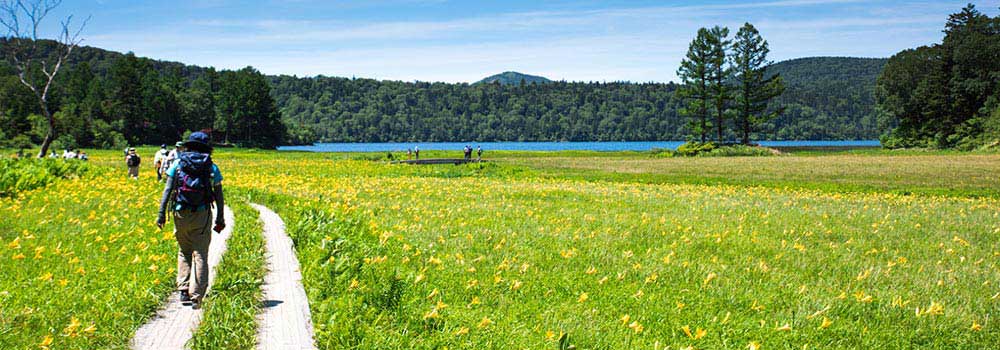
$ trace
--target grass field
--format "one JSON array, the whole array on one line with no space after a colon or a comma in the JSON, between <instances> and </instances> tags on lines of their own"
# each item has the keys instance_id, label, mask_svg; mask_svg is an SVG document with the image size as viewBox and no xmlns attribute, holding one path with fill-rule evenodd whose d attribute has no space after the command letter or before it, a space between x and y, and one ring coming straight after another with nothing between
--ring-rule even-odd
<instances>
[{"instance_id":1,"label":"grass field","mask_svg":"<svg viewBox=\"0 0 1000 350\"><path fill-rule=\"evenodd\" d=\"M560 340L581 349L780 348L991 348L1000 341L1000 328L995 320L1000 302L1000 204L996 195L1000 156L987 154L865 152L745 158L659 158L643 153L491 153L495 162L457 166L411 166L364 160L369 155L220 150L215 156L226 175L226 186L276 210L285 220L298 252L320 348L559 348ZM17 291L46 289L46 293L64 293L31 277L50 269L59 276L66 267L23 266L3 255L0 302L0 342L34 348L49 335L61 343L113 347L127 342L128 330L166 294L150 280L169 278L163 268L155 272L113 259L105 264L110 286L137 275L150 288L141 303L126 292L110 306L141 304L126 316L75 314L81 323L96 322L95 336L72 338L59 333L73 321L54 311L23 316L22 309L54 309L45 302L71 295L105 295L111 288L98 281L81 278L80 291L34 297ZM153 213L155 189L141 181L137 191L78 192L93 180L69 179L3 202L2 211L22 213L22 220L0 219L3 249L23 230L48 233L30 244L56 245L61 238L86 248L87 238L67 238L79 225L49 226L44 203L76 201L101 205L100 217L111 217L134 196L136 211ZM252 266L233 269L233 292L239 299L216 312L231 322L195 342L208 349L212 341L235 338L226 329L253 329L247 313L240 313L256 295L253 279L260 271ZM261 253L256 236L249 236L232 261L251 261ZM96 152L94 166L121 166L118 152ZM131 228L111 223L98 229L105 237ZM96 303L85 298L72 306L82 309ZM160 240L149 249L173 248ZM41 325L24 331L25 319ZM230 348L250 345L233 339Z\"/></svg>"},{"instance_id":2,"label":"grass field","mask_svg":"<svg viewBox=\"0 0 1000 350\"><path fill-rule=\"evenodd\" d=\"M706 166L724 167L727 161L753 165L743 175L748 186L648 183L629 178L603 182L598 174L560 177L560 158L545 157L545 164L518 155L515 164L413 167L365 161L333 160L344 155L263 154L240 158L238 172L254 182L241 184L273 195L267 200L288 222L303 265L319 343L327 348L473 348L555 348L562 333L578 348L744 348L757 345L763 348L985 348L997 343L998 328L993 319L998 303L998 204L994 199L962 197L997 181L977 172L984 166L981 156L932 155L896 157L872 154L847 164L841 157L722 159L651 160L690 168ZM926 157L950 157L952 165L895 174L897 181L886 181L871 163L895 164L894 169L919 169L937 161ZM941 191L954 188L947 196L910 196L876 191L888 185L891 192L912 187ZM939 177L958 179L964 173L978 176L951 187ZM845 184L835 180L854 167L860 173ZM805 177L803 169L813 169L824 176ZM996 156L986 156L987 167L997 165ZM638 174L670 176L653 169ZM776 172L762 179L760 167Z\"/></svg>"}]
</instances>

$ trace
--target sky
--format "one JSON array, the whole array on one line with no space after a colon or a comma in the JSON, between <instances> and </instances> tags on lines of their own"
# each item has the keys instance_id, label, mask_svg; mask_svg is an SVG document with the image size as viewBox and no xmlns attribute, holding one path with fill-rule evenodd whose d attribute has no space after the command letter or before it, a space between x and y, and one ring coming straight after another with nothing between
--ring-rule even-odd
<instances>
[{"instance_id":1,"label":"sky","mask_svg":"<svg viewBox=\"0 0 1000 350\"><path fill-rule=\"evenodd\" d=\"M124 52L131 51L140 56L224 69L252 66L267 74L317 75L417 81L472 82L502 71L514 71L568 81L677 81L676 70L698 28L717 25L729 27L733 34L745 21L754 24L769 43L773 61L815 56L889 57L897 51L941 41L945 19L970 1L784 0L738 1L551 1L527 0L481 1L419 0L278 1L192 0L155 1L141 0L66 0L48 20L45 30L55 30L61 17L73 14L75 22L90 17L83 32L84 45ZM996 16L1000 0L972 1L981 11Z\"/></svg>"}]
</instances>

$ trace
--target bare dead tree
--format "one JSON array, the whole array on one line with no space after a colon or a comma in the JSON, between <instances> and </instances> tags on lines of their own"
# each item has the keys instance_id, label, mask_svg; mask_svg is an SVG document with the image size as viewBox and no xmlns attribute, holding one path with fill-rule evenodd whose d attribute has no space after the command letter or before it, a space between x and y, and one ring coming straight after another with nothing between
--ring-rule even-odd
<instances>
[{"instance_id":1,"label":"bare dead tree","mask_svg":"<svg viewBox=\"0 0 1000 350\"><path fill-rule=\"evenodd\" d=\"M55 119L48 106L48 98L56 76L74 50L83 40L80 35L90 17L85 20L73 31L73 15L68 16L61 23L61 29L55 41L56 51L50 54L41 47L45 44L39 40L39 29L44 19L61 4L62 0L0 0L0 26L8 32L5 36L9 61L13 63L20 82L24 85L35 95L42 113L47 122L48 129L37 157L44 158L56 136Z\"/></svg>"}]
</instances>

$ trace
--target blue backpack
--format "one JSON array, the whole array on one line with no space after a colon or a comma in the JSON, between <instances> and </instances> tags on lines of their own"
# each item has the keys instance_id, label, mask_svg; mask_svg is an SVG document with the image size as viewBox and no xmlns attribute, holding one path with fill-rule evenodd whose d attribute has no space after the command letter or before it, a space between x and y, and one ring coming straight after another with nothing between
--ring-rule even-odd
<instances>
[{"instance_id":1,"label":"blue backpack","mask_svg":"<svg viewBox=\"0 0 1000 350\"><path fill-rule=\"evenodd\" d=\"M175 202L183 208L188 209L197 209L211 204L214 200L214 195L212 187L213 175L213 163L209 154L194 152L185 152L178 155L178 166L174 177L176 192Z\"/></svg>"}]
</instances>

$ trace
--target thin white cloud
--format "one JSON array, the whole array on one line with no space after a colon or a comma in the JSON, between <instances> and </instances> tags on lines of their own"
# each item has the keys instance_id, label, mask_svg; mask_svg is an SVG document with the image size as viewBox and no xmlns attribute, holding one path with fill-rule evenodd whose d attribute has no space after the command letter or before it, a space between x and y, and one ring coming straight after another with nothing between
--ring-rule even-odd
<instances>
[{"instance_id":1,"label":"thin white cloud","mask_svg":"<svg viewBox=\"0 0 1000 350\"><path fill-rule=\"evenodd\" d=\"M939 29L946 17L940 9L915 5L912 11L883 11L884 6L856 0L783 0L754 3L646 7L599 10L532 11L438 21L361 22L346 20L235 19L187 20L185 25L165 24L158 27L93 35L87 39L91 45L194 64L236 69L250 64L269 74L357 76L399 80L447 81L472 81L502 70L519 70L566 80L674 81L676 67L698 27L718 24L736 28L746 20L755 23L771 44L773 60L815 55L887 56L901 49L940 39ZM781 15L794 9L807 16ZM839 12L829 10L831 5L843 5Z\"/></svg>"}]
</instances>

